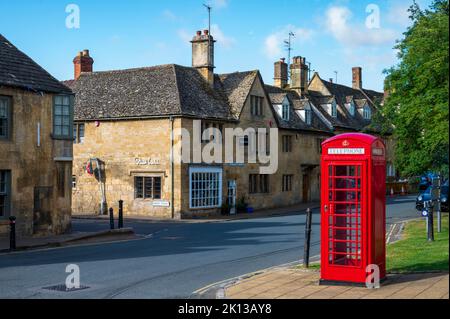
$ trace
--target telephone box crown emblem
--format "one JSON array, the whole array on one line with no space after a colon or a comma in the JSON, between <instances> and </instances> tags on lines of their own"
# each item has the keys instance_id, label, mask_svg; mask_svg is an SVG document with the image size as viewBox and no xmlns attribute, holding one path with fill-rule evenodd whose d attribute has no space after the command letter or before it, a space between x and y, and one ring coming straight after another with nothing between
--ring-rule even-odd
<instances>
[{"instance_id":1,"label":"telephone box crown emblem","mask_svg":"<svg viewBox=\"0 0 450 319\"><path fill-rule=\"evenodd\" d=\"M349 141L348 140L344 140L342 144L342 146L347 147L350 145Z\"/></svg>"}]
</instances>

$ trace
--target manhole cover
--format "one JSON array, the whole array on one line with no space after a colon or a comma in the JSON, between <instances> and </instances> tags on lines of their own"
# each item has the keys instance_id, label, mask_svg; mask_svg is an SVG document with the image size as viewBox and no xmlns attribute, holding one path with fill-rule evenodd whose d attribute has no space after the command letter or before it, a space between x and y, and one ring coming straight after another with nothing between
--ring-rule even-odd
<instances>
[{"instance_id":1,"label":"manhole cover","mask_svg":"<svg viewBox=\"0 0 450 319\"><path fill-rule=\"evenodd\" d=\"M47 287L43 287L42 289L54 291L63 292L71 292L83 290L90 288L91 287L81 285L80 287L76 288L66 288L68 287L64 284L59 284L61 285L56 285Z\"/></svg>"}]
</instances>

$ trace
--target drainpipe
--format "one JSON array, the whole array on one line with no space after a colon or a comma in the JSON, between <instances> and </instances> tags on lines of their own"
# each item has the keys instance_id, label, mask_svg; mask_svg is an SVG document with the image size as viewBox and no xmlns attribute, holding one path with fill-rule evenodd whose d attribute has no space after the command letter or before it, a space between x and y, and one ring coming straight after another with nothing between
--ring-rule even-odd
<instances>
[{"instance_id":1,"label":"drainpipe","mask_svg":"<svg viewBox=\"0 0 450 319\"><path fill-rule=\"evenodd\" d=\"M171 172L171 206L171 216L173 220L175 218L174 199L174 119L171 115L169 119L171 123L171 147L170 152Z\"/></svg>"}]
</instances>

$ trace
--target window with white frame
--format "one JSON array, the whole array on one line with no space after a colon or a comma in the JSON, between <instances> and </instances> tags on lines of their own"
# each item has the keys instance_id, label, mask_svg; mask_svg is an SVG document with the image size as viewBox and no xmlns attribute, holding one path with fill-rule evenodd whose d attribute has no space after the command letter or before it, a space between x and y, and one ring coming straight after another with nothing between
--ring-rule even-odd
<instances>
[{"instance_id":1,"label":"window with white frame","mask_svg":"<svg viewBox=\"0 0 450 319\"><path fill-rule=\"evenodd\" d=\"M216 208L222 206L222 168L216 167L192 167L189 169L190 191L190 208Z\"/></svg>"},{"instance_id":2,"label":"window with white frame","mask_svg":"<svg viewBox=\"0 0 450 319\"><path fill-rule=\"evenodd\" d=\"M371 119L371 110L369 106L367 105L365 105L363 111L363 115L364 119L369 120Z\"/></svg>"},{"instance_id":3,"label":"window with white frame","mask_svg":"<svg viewBox=\"0 0 450 319\"><path fill-rule=\"evenodd\" d=\"M290 106L288 102L284 102L282 105L282 119L288 121L289 119Z\"/></svg>"},{"instance_id":4,"label":"window with white frame","mask_svg":"<svg viewBox=\"0 0 450 319\"><path fill-rule=\"evenodd\" d=\"M334 101L331 105L331 116L335 118L337 117L337 106L335 102Z\"/></svg>"},{"instance_id":5,"label":"window with white frame","mask_svg":"<svg viewBox=\"0 0 450 319\"><path fill-rule=\"evenodd\" d=\"M305 111L305 121L307 125L311 125L312 121L312 113L311 109L306 108Z\"/></svg>"},{"instance_id":6,"label":"window with white frame","mask_svg":"<svg viewBox=\"0 0 450 319\"><path fill-rule=\"evenodd\" d=\"M350 116L355 116L355 106L353 102L352 101L349 105L349 113L352 115Z\"/></svg>"}]
</instances>

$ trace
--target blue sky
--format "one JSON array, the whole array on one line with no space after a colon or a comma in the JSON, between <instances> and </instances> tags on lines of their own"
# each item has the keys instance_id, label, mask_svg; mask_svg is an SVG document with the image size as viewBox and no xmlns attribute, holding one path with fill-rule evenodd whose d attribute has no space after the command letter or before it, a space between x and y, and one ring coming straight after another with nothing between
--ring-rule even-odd
<instances>
[{"instance_id":1,"label":"blue sky","mask_svg":"<svg viewBox=\"0 0 450 319\"><path fill-rule=\"evenodd\" d=\"M89 49L95 61L94 70L99 71L175 63L189 66L191 62L191 49L189 41L197 31L207 27L207 13L202 3L212 4L212 34L218 41L216 45L216 73L223 73L259 69L265 82L269 84L273 82L273 62L288 55L282 45L290 30L297 34L293 44L293 55L305 56L323 79L335 78L334 70L338 72L338 83L351 85L351 66L363 66L363 87L380 90L384 87L382 70L396 63L396 56L393 47L409 24L407 9L413 0L338 0L334 1L316 0L180 0L159 1L155 0L71 0L0 0L0 12L4 13L0 21L0 33L61 81L74 77L72 61L78 51ZM80 8L80 28L66 28L66 6L74 3ZM426 7L432 0L420 0L419 4ZM379 9L379 20L373 18ZM367 28L366 19L370 24Z\"/></svg>"}]
</instances>

